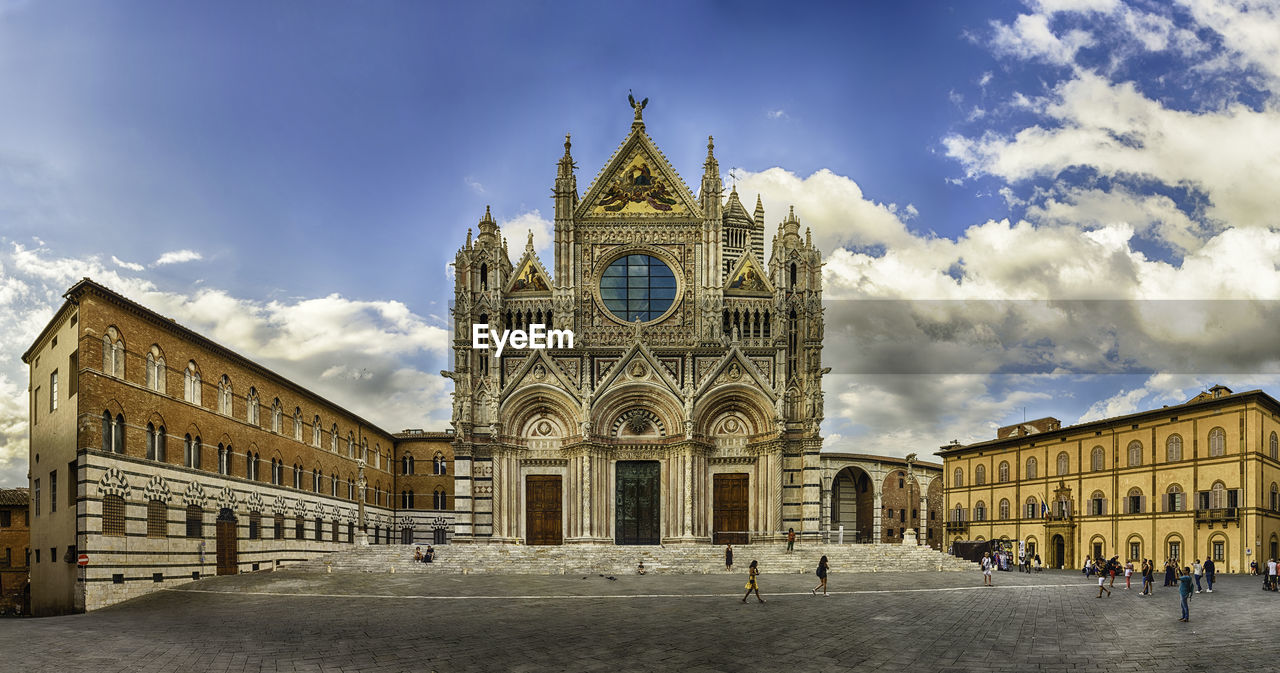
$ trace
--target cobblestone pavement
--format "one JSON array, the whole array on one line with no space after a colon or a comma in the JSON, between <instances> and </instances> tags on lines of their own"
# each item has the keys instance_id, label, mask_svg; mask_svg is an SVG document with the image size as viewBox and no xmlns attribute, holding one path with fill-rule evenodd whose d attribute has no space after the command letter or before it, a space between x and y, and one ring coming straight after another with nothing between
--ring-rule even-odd
<instances>
[{"instance_id":1,"label":"cobblestone pavement","mask_svg":"<svg viewBox=\"0 0 1280 673\"><path fill-rule=\"evenodd\" d=\"M1263 592L1254 577L1223 577L1215 592L1193 596L1190 624L1179 623L1177 589L1157 587L1154 598L1123 590L1123 577L1110 598L1096 599L1097 587L1076 572L996 573L994 588L982 588L979 573L921 573L831 574L831 597L811 596L812 575L764 575L760 582L767 604L741 603L744 573L691 576L624 576L612 581L598 576L457 576L369 574L318 574L284 571L201 580L86 615L0 621L0 659L10 671L472 671L744 671L748 670L861 671L1275 671L1280 664L1280 638L1275 637L1280 594Z\"/></svg>"}]
</instances>

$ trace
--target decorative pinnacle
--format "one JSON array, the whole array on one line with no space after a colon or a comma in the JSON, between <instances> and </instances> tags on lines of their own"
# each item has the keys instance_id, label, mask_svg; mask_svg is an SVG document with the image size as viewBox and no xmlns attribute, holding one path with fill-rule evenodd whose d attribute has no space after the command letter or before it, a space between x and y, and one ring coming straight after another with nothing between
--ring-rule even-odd
<instances>
[{"instance_id":1,"label":"decorative pinnacle","mask_svg":"<svg viewBox=\"0 0 1280 673\"><path fill-rule=\"evenodd\" d=\"M571 137L569 133L566 133L564 146L565 148L565 156L570 156L571 141Z\"/></svg>"},{"instance_id":2,"label":"decorative pinnacle","mask_svg":"<svg viewBox=\"0 0 1280 673\"><path fill-rule=\"evenodd\" d=\"M526 248L527 251L530 251L534 249L534 243L533 234L530 228L528 231L528 236Z\"/></svg>"}]
</instances>

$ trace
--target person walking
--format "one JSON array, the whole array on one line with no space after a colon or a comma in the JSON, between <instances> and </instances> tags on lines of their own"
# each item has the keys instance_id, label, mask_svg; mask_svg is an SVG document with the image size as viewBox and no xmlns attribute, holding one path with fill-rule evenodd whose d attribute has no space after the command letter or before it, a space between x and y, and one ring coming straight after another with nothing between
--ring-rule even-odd
<instances>
[{"instance_id":1,"label":"person walking","mask_svg":"<svg viewBox=\"0 0 1280 673\"><path fill-rule=\"evenodd\" d=\"M1036 572L1042 572L1043 566L1041 558L1038 554L1034 556L1035 564L1035 568Z\"/></svg>"},{"instance_id":2,"label":"person walking","mask_svg":"<svg viewBox=\"0 0 1280 673\"><path fill-rule=\"evenodd\" d=\"M1093 562L1090 556L1086 555L1082 571L1086 578L1090 577L1093 570Z\"/></svg>"},{"instance_id":3,"label":"person walking","mask_svg":"<svg viewBox=\"0 0 1280 673\"><path fill-rule=\"evenodd\" d=\"M1132 561L1128 561L1125 565L1124 571L1125 583L1125 590L1130 590L1131 586L1131 576L1133 573L1134 569Z\"/></svg>"},{"instance_id":4,"label":"person walking","mask_svg":"<svg viewBox=\"0 0 1280 673\"><path fill-rule=\"evenodd\" d=\"M1141 566L1142 590L1140 596L1146 596L1150 595L1150 592L1152 580L1152 568L1148 559L1143 559Z\"/></svg>"},{"instance_id":5,"label":"person walking","mask_svg":"<svg viewBox=\"0 0 1280 673\"><path fill-rule=\"evenodd\" d=\"M796 539L794 528L789 528L787 538L787 552L790 553L794 551L794 547Z\"/></svg>"},{"instance_id":6,"label":"person walking","mask_svg":"<svg viewBox=\"0 0 1280 673\"><path fill-rule=\"evenodd\" d=\"M993 586L992 581L992 569L993 561L989 552L985 552L981 562L981 566L984 577L984 586Z\"/></svg>"},{"instance_id":7,"label":"person walking","mask_svg":"<svg viewBox=\"0 0 1280 673\"><path fill-rule=\"evenodd\" d=\"M767 602L761 597L758 586L757 578L759 574L758 566L756 560L752 560L749 566L749 578L746 587L746 593L741 601L745 604L753 591L761 604Z\"/></svg>"},{"instance_id":8,"label":"person walking","mask_svg":"<svg viewBox=\"0 0 1280 673\"><path fill-rule=\"evenodd\" d=\"M1268 571L1266 581L1266 587L1270 590L1275 591L1275 580L1277 568L1277 561L1272 557L1267 563Z\"/></svg>"},{"instance_id":9,"label":"person walking","mask_svg":"<svg viewBox=\"0 0 1280 673\"><path fill-rule=\"evenodd\" d=\"M1098 573L1098 587L1099 589L1097 598L1101 598L1104 590L1109 598L1111 594L1111 590L1106 585L1108 574L1100 566ZM1113 575L1111 579L1115 579Z\"/></svg>"},{"instance_id":10,"label":"person walking","mask_svg":"<svg viewBox=\"0 0 1280 673\"><path fill-rule=\"evenodd\" d=\"M1207 558L1203 568L1205 577L1207 584L1207 593L1213 593L1213 585L1215 580L1216 566L1212 558Z\"/></svg>"},{"instance_id":11,"label":"person walking","mask_svg":"<svg viewBox=\"0 0 1280 673\"><path fill-rule=\"evenodd\" d=\"M1201 581L1203 569L1200 561L1197 557L1193 563L1193 572L1196 588L1196 593L1203 593L1203 589Z\"/></svg>"},{"instance_id":12,"label":"person walking","mask_svg":"<svg viewBox=\"0 0 1280 673\"><path fill-rule=\"evenodd\" d=\"M731 573L733 562L733 552L732 548L730 544L726 544L725 553L725 563L726 571Z\"/></svg>"},{"instance_id":13,"label":"person walking","mask_svg":"<svg viewBox=\"0 0 1280 673\"><path fill-rule=\"evenodd\" d=\"M829 564L828 557L823 555L820 560L816 572L817 576L820 580L819 585L811 590L811 594L816 595L817 589L822 588L824 597L828 596L827 587Z\"/></svg>"},{"instance_id":14,"label":"person walking","mask_svg":"<svg viewBox=\"0 0 1280 673\"><path fill-rule=\"evenodd\" d=\"M1110 577L1110 582L1109 587L1114 588L1115 577L1116 577L1120 569L1120 564L1118 560L1119 556L1117 555L1106 562L1105 566Z\"/></svg>"},{"instance_id":15,"label":"person walking","mask_svg":"<svg viewBox=\"0 0 1280 673\"><path fill-rule=\"evenodd\" d=\"M1181 605L1181 615L1180 622L1189 622L1189 600L1192 594L1192 584L1191 569L1188 567L1184 567L1179 578L1179 590Z\"/></svg>"},{"instance_id":16,"label":"person walking","mask_svg":"<svg viewBox=\"0 0 1280 673\"><path fill-rule=\"evenodd\" d=\"M1165 566L1165 577L1164 586L1174 586L1176 581L1175 566L1172 561L1167 560Z\"/></svg>"}]
</instances>

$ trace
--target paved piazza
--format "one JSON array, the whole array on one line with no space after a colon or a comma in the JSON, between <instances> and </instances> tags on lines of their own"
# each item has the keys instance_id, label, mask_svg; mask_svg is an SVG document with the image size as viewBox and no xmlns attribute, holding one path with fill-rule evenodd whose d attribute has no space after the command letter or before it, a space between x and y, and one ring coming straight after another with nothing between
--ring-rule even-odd
<instances>
[{"instance_id":1,"label":"paved piazza","mask_svg":"<svg viewBox=\"0 0 1280 673\"><path fill-rule=\"evenodd\" d=\"M1264 593L1254 577L1223 577L1216 592L1193 597L1191 624L1179 624L1176 589L1159 587L1153 599L1117 588L1112 598L1096 599L1096 585L1071 572L997 573L995 588L983 589L979 573L883 573L853 576L836 572L827 598L809 596L813 576L764 574L761 585L768 603L740 604L744 573L697 576L625 576L612 581L596 576L470 576L318 574L290 570L208 579L81 616L0 621L0 652L11 671L546 671L670 670L675 671L812 670L827 671L1274 671L1280 658L1280 594Z\"/></svg>"}]
</instances>

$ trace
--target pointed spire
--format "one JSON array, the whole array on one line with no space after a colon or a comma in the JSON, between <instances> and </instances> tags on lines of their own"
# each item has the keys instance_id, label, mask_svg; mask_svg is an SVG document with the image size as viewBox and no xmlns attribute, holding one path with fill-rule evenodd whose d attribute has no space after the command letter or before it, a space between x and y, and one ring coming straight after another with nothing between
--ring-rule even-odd
<instances>
[{"instance_id":1,"label":"pointed spire","mask_svg":"<svg viewBox=\"0 0 1280 673\"><path fill-rule=\"evenodd\" d=\"M718 162L714 155L714 139L709 134L707 148L707 157L704 163L704 173L700 193L701 204L706 217L717 220L721 218L722 181L721 181Z\"/></svg>"},{"instance_id":2,"label":"pointed spire","mask_svg":"<svg viewBox=\"0 0 1280 673\"><path fill-rule=\"evenodd\" d=\"M480 233L477 239L478 243L484 245L492 245L498 243L497 234L498 228L491 214L490 207L486 204L486 210L479 222L478 228Z\"/></svg>"},{"instance_id":3,"label":"pointed spire","mask_svg":"<svg viewBox=\"0 0 1280 673\"><path fill-rule=\"evenodd\" d=\"M469 227L467 231L466 242L466 248L469 249L472 247L472 229Z\"/></svg>"}]
</instances>

